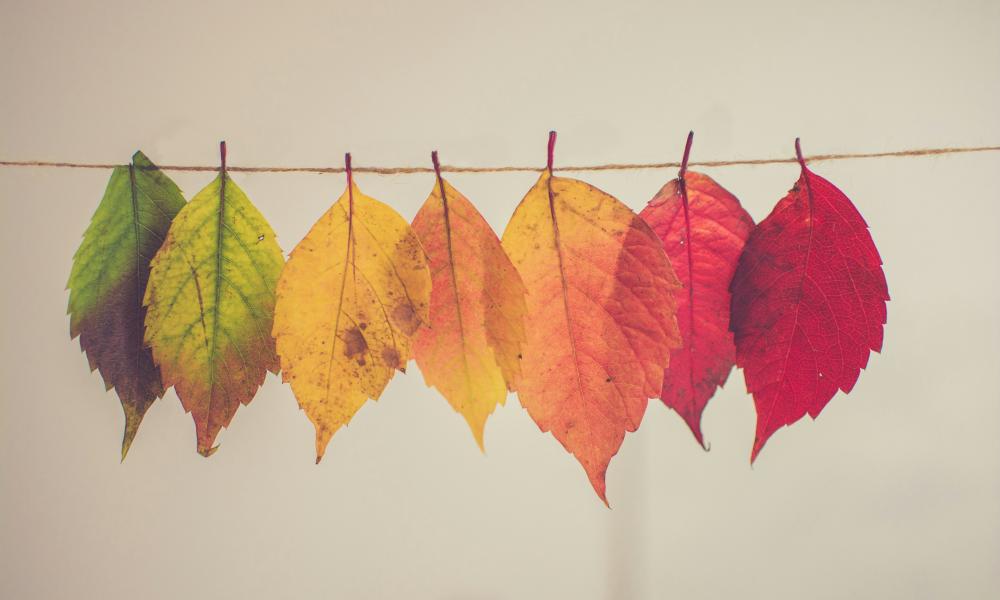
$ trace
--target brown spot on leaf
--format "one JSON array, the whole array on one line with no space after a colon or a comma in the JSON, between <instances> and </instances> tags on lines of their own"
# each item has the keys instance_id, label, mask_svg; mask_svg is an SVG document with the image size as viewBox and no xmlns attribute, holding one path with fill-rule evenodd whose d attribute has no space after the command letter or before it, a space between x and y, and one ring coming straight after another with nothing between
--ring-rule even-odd
<instances>
[{"instance_id":1,"label":"brown spot on leaf","mask_svg":"<svg viewBox=\"0 0 1000 600\"><path fill-rule=\"evenodd\" d=\"M345 355L349 358L354 358L358 356L359 364L364 365L364 354L368 349L367 343L362 333L357 327L353 327L345 332L343 338L345 345Z\"/></svg>"},{"instance_id":2,"label":"brown spot on leaf","mask_svg":"<svg viewBox=\"0 0 1000 600\"><path fill-rule=\"evenodd\" d=\"M400 329L404 333L409 335L415 332L420 324L412 305L407 302L401 302L394 307L392 311L391 316L394 325Z\"/></svg>"},{"instance_id":3,"label":"brown spot on leaf","mask_svg":"<svg viewBox=\"0 0 1000 600\"><path fill-rule=\"evenodd\" d=\"M400 358L399 354L395 348L385 347L382 352L382 357L386 364L388 366L392 368L400 368Z\"/></svg>"}]
</instances>

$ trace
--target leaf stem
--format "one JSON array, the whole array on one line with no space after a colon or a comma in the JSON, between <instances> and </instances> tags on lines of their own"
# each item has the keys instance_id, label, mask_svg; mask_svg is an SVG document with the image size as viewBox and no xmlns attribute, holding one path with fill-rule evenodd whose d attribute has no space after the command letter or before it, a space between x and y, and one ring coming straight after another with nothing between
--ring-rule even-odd
<instances>
[{"instance_id":1,"label":"leaf stem","mask_svg":"<svg viewBox=\"0 0 1000 600\"><path fill-rule=\"evenodd\" d=\"M795 144L796 156L799 163L802 169L806 169L806 164L801 148L800 142L800 138L795 138Z\"/></svg>"},{"instance_id":2,"label":"leaf stem","mask_svg":"<svg viewBox=\"0 0 1000 600\"><path fill-rule=\"evenodd\" d=\"M693 140L694 131L689 131L686 142L681 165L678 176L679 180L683 181L686 173Z\"/></svg>"},{"instance_id":3,"label":"leaf stem","mask_svg":"<svg viewBox=\"0 0 1000 600\"><path fill-rule=\"evenodd\" d=\"M441 176L440 164L439 162L438 153L435 149L431 154L432 161L434 169L435 174L440 182Z\"/></svg>"},{"instance_id":4,"label":"leaf stem","mask_svg":"<svg viewBox=\"0 0 1000 600\"><path fill-rule=\"evenodd\" d=\"M349 189L353 187L353 175L351 159L351 155L349 152L345 154L345 172L347 176L347 181Z\"/></svg>"},{"instance_id":5,"label":"leaf stem","mask_svg":"<svg viewBox=\"0 0 1000 600\"><path fill-rule=\"evenodd\" d=\"M556 131L550 131L549 134L547 156L547 171L551 177L553 169L553 164L554 150L556 141L557 133Z\"/></svg>"},{"instance_id":6,"label":"leaf stem","mask_svg":"<svg viewBox=\"0 0 1000 600\"><path fill-rule=\"evenodd\" d=\"M222 212L224 208L226 188L227 162L227 148L226 143L224 140L219 143L220 151L220 215L219 219L221 228L222 218ZM221 240L221 230L220 228L220 238Z\"/></svg>"}]
</instances>

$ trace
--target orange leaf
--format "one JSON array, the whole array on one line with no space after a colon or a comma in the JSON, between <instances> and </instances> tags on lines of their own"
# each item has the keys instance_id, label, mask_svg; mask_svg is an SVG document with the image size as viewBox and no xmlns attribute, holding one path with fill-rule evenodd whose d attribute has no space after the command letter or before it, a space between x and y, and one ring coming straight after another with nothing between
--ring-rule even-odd
<instances>
[{"instance_id":1,"label":"orange leaf","mask_svg":"<svg viewBox=\"0 0 1000 600\"><path fill-rule=\"evenodd\" d=\"M421 328L414 342L414 357L428 385L438 388L455 410L465 417L479 446L483 449L483 432L486 420L498 404L504 404L508 388L512 389L520 372L519 355L525 336L523 320L526 310L524 285L492 229L471 203L440 176L436 153L433 158L437 174L437 184L411 224L428 256L433 285L430 302L430 326Z\"/></svg>"},{"instance_id":2,"label":"orange leaf","mask_svg":"<svg viewBox=\"0 0 1000 600\"><path fill-rule=\"evenodd\" d=\"M583 182L551 175L554 132L550 138L549 166L517 208L503 235L503 246L523 278L527 291L526 343L523 350L522 376L517 388L520 400L542 431L549 431L580 461L597 493L606 504L605 469L623 441L625 433L637 430L649 399L658 396L671 351L680 346L674 293L680 287L658 237L636 214L615 198Z\"/></svg>"}]
</instances>

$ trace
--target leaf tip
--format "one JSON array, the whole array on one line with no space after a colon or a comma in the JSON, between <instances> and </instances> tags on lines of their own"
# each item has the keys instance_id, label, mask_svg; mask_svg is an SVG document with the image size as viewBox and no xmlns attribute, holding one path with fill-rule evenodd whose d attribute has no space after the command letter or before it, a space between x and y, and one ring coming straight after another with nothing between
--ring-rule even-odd
<instances>
[{"instance_id":1,"label":"leaf tip","mask_svg":"<svg viewBox=\"0 0 1000 600\"><path fill-rule=\"evenodd\" d=\"M218 449L219 445L213 446L201 446L198 448L198 452L202 457L208 458L212 456Z\"/></svg>"},{"instance_id":2,"label":"leaf tip","mask_svg":"<svg viewBox=\"0 0 1000 600\"><path fill-rule=\"evenodd\" d=\"M682 410L678 407L673 406L665 400L662 401L665 405L677 412L689 429L696 441L705 451L709 451L710 445L706 444L701 427L701 423L702 411Z\"/></svg>"},{"instance_id":3,"label":"leaf tip","mask_svg":"<svg viewBox=\"0 0 1000 600\"><path fill-rule=\"evenodd\" d=\"M146 411L149 405L136 407L129 404L123 403L122 406L125 417L125 426L121 448L121 462L123 463L137 433L139 427Z\"/></svg>"},{"instance_id":4,"label":"leaf tip","mask_svg":"<svg viewBox=\"0 0 1000 600\"><path fill-rule=\"evenodd\" d=\"M689 423L692 432L697 442L702 448L704 451L708 452L710 449L710 444L706 443L704 439L703 434L701 430L700 425L696 424L693 425Z\"/></svg>"},{"instance_id":5,"label":"leaf tip","mask_svg":"<svg viewBox=\"0 0 1000 600\"><path fill-rule=\"evenodd\" d=\"M766 439L762 439L758 436L755 440L753 448L751 453L750 460L751 468L754 464L759 455L766 442Z\"/></svg>"},{"instance_id":6,"label":"leaf tip","mask_svg":"<svg viewBox=\"0 0 1000 600\"><path fill-rule=\"evenodd\" d=\"M121 458L120 462L123 464L137 432L138 422L133 428L129 422L126 427L121 446Z\"/></svg>"},{"instance_id":7,"label":"leaf tip","mask_svg":"<svg viewBox=\"0 0 1000 600\"><path fill-rule=\"evenodd\" d=\"M586 465L584 466L591 484L594 490L600 499L609 510L611 508L606 493L606 466L597 472L592 472Z\"/></svg>"},{"instance_id":8,"label":"leaf tip","mask_svg":"<svg viewBox=\"0 0 1000 600\"><path fill-rule=\"evenodd\" d=\"M486 454L484 442L484 435L485 423L480 423L474 424L470 422L470 426L474 438L481 453L484 455Z\"/></svg>"},{"instance_id":9,"label":"leaf tip","mask_svg":"<svg viewBox=\"0 0 1000 600\"><path fill-rule=\"evenodd\" d=\"M317 425L316 428L316 438L315 442L316 456L315 464L319 465L325 453L325 450L332 436L332 432L324 428Z\"/></svg>"}]
</instances>

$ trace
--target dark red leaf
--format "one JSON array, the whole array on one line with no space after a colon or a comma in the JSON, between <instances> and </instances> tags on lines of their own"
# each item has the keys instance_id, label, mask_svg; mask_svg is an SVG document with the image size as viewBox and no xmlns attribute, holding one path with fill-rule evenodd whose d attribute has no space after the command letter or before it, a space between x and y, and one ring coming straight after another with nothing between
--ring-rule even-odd
<instances>
[{"instance_id":1,"label":"dark red leaf","mask_svg":"<svg viewBox=\"0 0 1000 600\"><path fill-rule=\"evenodd\" d=\"M791 424L808 414L815 419L839 388L849 393L866 364L871 350L881 351L888 293L881 260L864 220L849 199L831 183L807 169L799 151L801 175L797 183L751 234L732 282L731 328L735 335L737 366L743 367L748 391L753 394L758 418L751 460L755 459L770 436L780 427Z\"/></svg>"}]
</instances>

